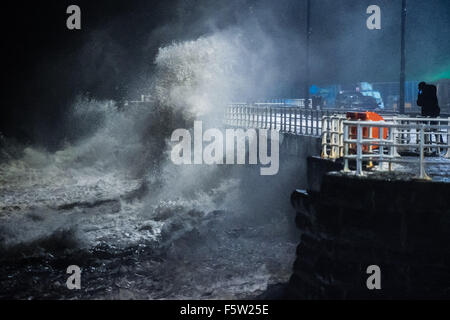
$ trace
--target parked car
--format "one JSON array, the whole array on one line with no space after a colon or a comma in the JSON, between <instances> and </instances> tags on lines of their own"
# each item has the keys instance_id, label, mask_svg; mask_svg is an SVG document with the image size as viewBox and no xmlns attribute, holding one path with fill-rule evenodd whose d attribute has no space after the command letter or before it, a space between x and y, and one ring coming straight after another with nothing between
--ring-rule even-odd
<instances>
[{"instance_id":1,"label":"parked car","mask_svg":"<svg viewBox=\"0 0 450 320\"><path fill-rule=\"evenodd\" d=\"M352 110L361 110L365 111L372 110L376 110L381 108L377 101L374 97L370 96L366 96L359 92L353 91L341 91L336 97L335 107L339 109Z\"/></svg>"}]
</instances>

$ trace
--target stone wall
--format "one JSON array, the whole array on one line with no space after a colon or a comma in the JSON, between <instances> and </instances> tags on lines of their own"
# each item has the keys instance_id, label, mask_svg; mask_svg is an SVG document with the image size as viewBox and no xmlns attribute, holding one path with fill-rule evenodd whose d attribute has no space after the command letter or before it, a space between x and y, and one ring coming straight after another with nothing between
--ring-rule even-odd
<instances>
[{"instance_id":1,"label":"stone wall","mask_svg":"<svg viewBox=\"0 0 450 320\"><path fill-rule=\"evenodd\" d=\"M362 178L335 172L324 174L319 192L295 190L290 200L297 212L296 223L302 232L301 241L297 249L297 255L287 292L289 298L300 299L364 299L368 298L385 299L408 298L450 298L450 184L412 180L408 177L377 175ZM381 270L381 290L369 290L366 285L367 278L371 275L365 272L369 265L378 265ZM322 166L334 167L330 163Z\"/></svg>"}]
</instances>

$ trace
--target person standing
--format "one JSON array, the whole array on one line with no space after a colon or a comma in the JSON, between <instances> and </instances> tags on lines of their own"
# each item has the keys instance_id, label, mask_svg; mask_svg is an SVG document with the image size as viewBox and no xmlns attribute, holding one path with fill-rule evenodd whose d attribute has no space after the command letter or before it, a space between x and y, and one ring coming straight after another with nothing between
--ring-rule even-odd
<instances>
[{"instance_id":1,"label":"person standing","mask_svg":"<svg viewBox=\"0 0 450 320\"><path fill-rule=\"evenodd\" d=\"M440 108L438 102L437 94L437 90L436 86L428 84L424 82L420 82L418 88L419 90L418 94L417 105L421 107L421 115L425 117L431 117L435 118L440 116Z\"/></svg>"},{"instance_id":2,"label":"person standing","mask_svg":"<svg viewBox=\"0 0 450 320\"><path fill-rule=\"evenodd\" d=\"M424 83L426 82L420 82L418 86L418 94L417 105L421 107L421 115L424 117L436 118L440 116L440 109L437 96L437 90L436 86L429 84ZM434 132L436 143L443 144L443 137L436 128L428 129L429 133ZM429 145L432 141L432 134L425 134L425 143ZM433 126L438 125L438 121L432 121L427 124ZM426 151L427 153L431 153L431 148L427 148ZM440 148L437 148L437 152L440 153Z\"/></svg>"}]
</instances>

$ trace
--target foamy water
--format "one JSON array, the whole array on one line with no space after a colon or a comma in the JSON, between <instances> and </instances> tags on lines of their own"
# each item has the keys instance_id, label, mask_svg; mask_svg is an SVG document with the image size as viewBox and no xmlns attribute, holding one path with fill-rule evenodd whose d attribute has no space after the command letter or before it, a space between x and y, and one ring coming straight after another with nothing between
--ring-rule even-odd
<instances>
[{"instance_id":1,"label":"foamy water","mask_svg":"<svg viewBox=\"0 0 450 320\"><path fill-rule=\"evenodd\" d=\"M25 148L20 156L0 164L0 248L2 257L0 297L33 298L148 298L155 299L178 298L233 298L253 296L262 292L269 284L287 281L295 253L296 236L285 232L293 223L286 214L277 210L272 198L265 196L252 206L246 195L268 188L257 181L252 171L220 166L175 166L170 162L168 141L173 130L184 126L201 115L210 126L219 125L225 103L248 89L249 79L259 67L256 62L246 59L254 56L239 33L234 30L192 41L173 44L160 50L155 60L157 67L149 92L152 101L143 107L118 110L114 102L89 100L81 96L74 102L72 128L80 131L81 139L53 153L31 147ZM83 291L70 293L64 286L68 264L78 264L83 270ZM276 199L276 189L271 185Z\"/></svg>"}]
</instances>

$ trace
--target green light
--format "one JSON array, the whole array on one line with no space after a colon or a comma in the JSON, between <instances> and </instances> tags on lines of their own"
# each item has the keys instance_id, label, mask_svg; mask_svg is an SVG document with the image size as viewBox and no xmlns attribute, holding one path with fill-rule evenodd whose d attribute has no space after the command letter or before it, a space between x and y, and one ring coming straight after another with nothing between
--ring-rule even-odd
<instances>
[{"instance_id":1,"label":"green light","mask_svg":"<svg viewBox=\"0 0 450 320\"><path fill-rule=\"evenodd\" d=\"M426 75L425 78L426 79L425 81L431 82L436 81L442 79L450 79L450 65L446 66L448 67L443 68L443 71L441 68L441 71L437 73L431 74Z\"/></svg>"}]
</instances>

